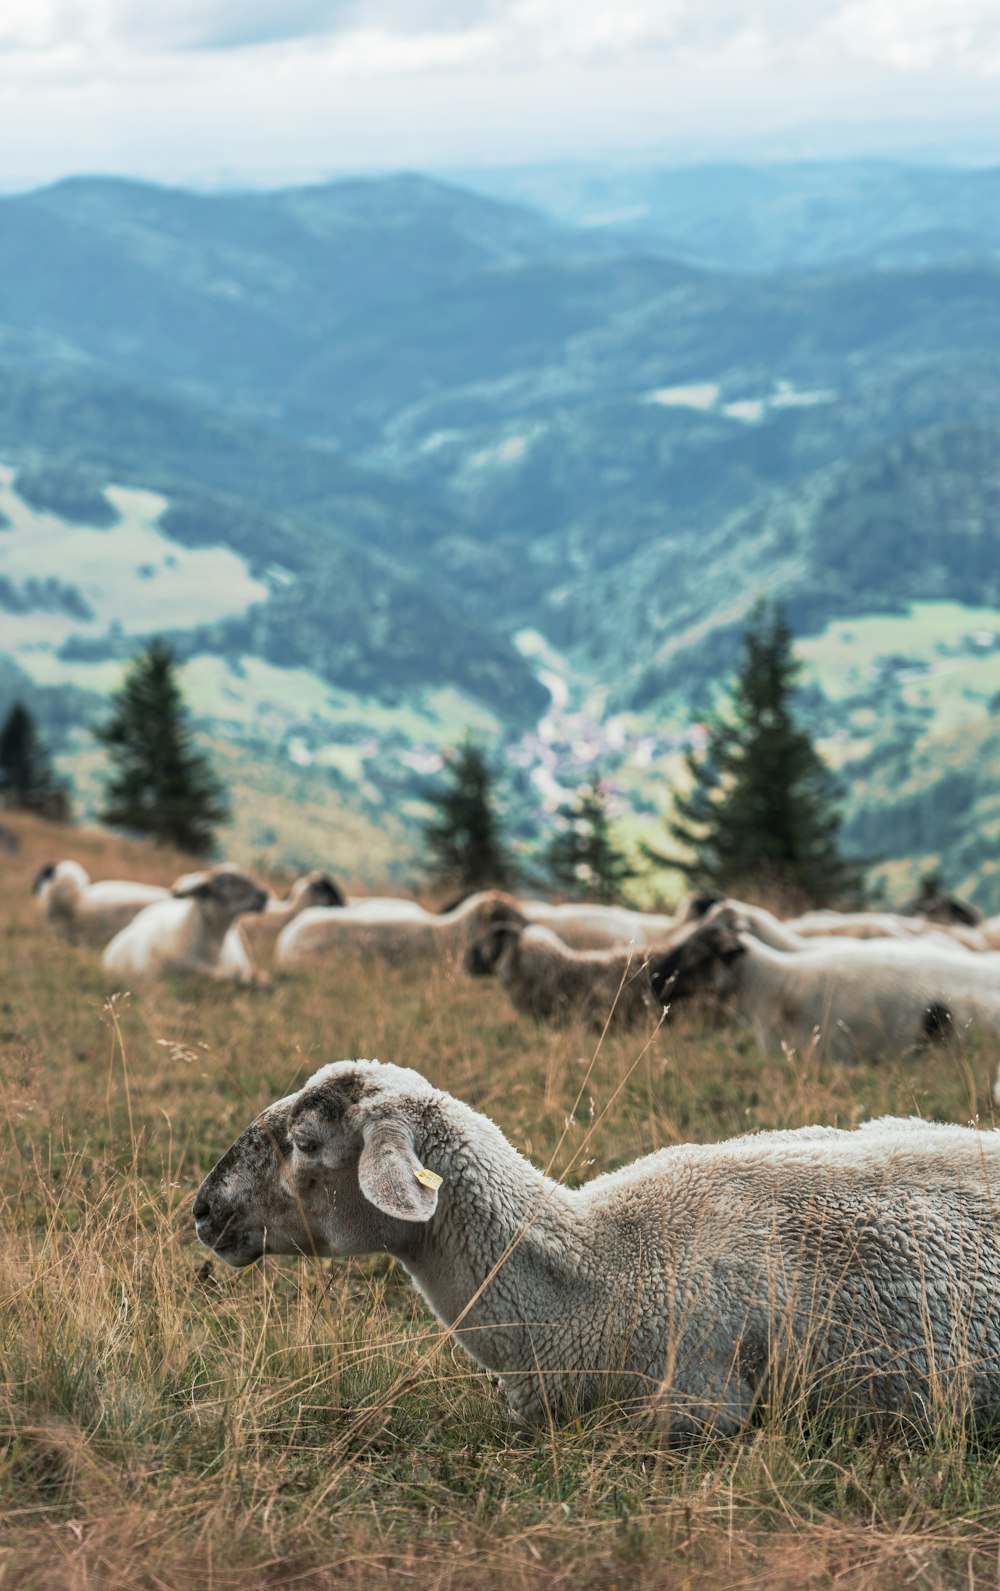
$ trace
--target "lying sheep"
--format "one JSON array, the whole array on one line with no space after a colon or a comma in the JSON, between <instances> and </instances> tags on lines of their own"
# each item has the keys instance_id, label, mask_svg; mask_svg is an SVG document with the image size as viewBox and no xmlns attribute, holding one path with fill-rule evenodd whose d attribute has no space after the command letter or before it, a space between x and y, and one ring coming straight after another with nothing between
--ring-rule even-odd
<instances>
[{"instance_id":1,"label":"lying sheep","mask_svg":"<svg viewBox=\"0 0 1000 1591\"><path fill-rule=\"evenodd\" d=\"M842 937L858 939L881 938L918 939L930 934L939 937L943 935L968 948L980 951L988 947L980 930L957 923L932 922L925 918L886 912L867 912L843 913L831 910L809 912L797 918L787 920L785 926L801 937Z\"/></svg>"},{"instance_id":2,"label":"lying sheep","mask_svg":"<svg viewBox=\"0 0 1000 1591\"><path fill-rule=\"evenodd\" d=\"M764 943L777 949L792 952L814 949L825 944L834 945L843 943L845 938L858 938L854 935L837 935L803 934L796 931L792 921L782 921L764 908L731 899L723 903L735 912L744 927ZM966 948L949 933L936 926L907 937L905 942L916 942L924 946L937 945L951 951ZM679 943L689 936L675 936L674 943ZM673 948L673 944L664 946L664 950ZM862 934L863 939L870 937Z\"/></svg>"},{"instance_id":3,"label":"lying sheep","mask_svg":"<svg viewBox=\"0 0 1000 1591\"><path fill-rule=\"evenodd\" d=\"M555 932L534 923L524 926L510 923L497 925L474 941L465 954L464 969L473 976L496 976L514 1008L522 1015L561 1025L579 1017L600 1032L604 1027L627 1028L657 1020L661 1012L653 996L645 953L629 949L580 951L569 948Z\"/></svg>"},{"instance_id":4,"label":"lying sheep","mask_svg":"<svg viewBox=\"0 0 1000 1591\"><path fill-rule=\"evenodd\" d=\"M524 921L514 899L500 892L491 891L471 896L449 913L435 914L408 900L359 900L340 910L310 909L301 913L279 933L274 960L279 968L288 972L326 954L359 952L395 960L419 960L461 955L471 941L494 923Z\"/></svg>"},{"instance_id":5,"label":"lying sheep","mask_svg":"<svg viewBox=\"0 0 1000 1591\"><path fill-rule=\"evenodd\" d=\"M299 878L292 884L286 897L281 901L269 896L264 913L249 915L243 929L255 943L277 934L289 922L309 908L339 909L347 905L347 898L334 879L324 871L314 870Z\"/></svg>"},{"instance_id":6,"label":"lying sheep","mask_svg":"<svg viewBox=\"0 0 1000 1591\"><path fill-rule=\"evenodd\" d=\"M244 914L264 911L268 894L246 874L231 865L221 865L206 872L187 875L174 885L173 897L147 907L107 945L101 962L106 974L118 982L140 980L177 972L223 981L230 980L249 985L257 980L250 951L236 920Z\"/></svg>"},{"instance_id":7,"label":"lying sheep","mask_svg":"<svg viewBox=\"0 0 1000 1591\"><path fill-rule=\"evenodd\" d=\"M676 915L640 912L616 906L593 903L565 903L556 905L540 900L519 900L518 904L527 921L551 929L566 945L578 950L599 950L621 948L631 945L640 950L664 945L679 928L702 914L721 897L697 892L689 897Z\"/></svg>"},{"instance_id":8,"label":"lying sheep","mask_svg":"<svg viewBox=\"0 0 1000 1591\"><path fill-rule=\"evenodd\" d=\"M124 880L108 880L92 882L85 868L75 860L64 860L41 867L34 881L33 892L46 921L55 928L72 936L79 936L95 942L106 943L147 906L169 898L170 893L165 887Z\"/></svg>"},{"instance_id":9,"label":"lying sheep","mask_svg":"<svg viewBox=\"0 0 1000 1591\"><path fill-rule=\"evenodd\" d=\"M650 964L654 993L670 1008L700 991L731 1004L765 1050L817 1047L837 1058L857 1059L963 1032L971 1025L1000 1033L1000 955L971 956L959 947L894 940L833 940L791 952L759 940L745 919L731 905L721 905L691 927L686 938Z\"/></svg>"},{"instance_id":10,"label":"lying sheep","mask_svg":"<svg viewBox=\"0 0 1000 1591\"><path fill-rule=\"evenodd\" d=\"M478 1364L498 1375L512 1412L520 1420L545 1426L603 1401L654 1404L674 1439L736 1433L761 1409L803 1389L812 1408L828 1403L925 1427L943 1413L994 1425L1000 1417L1000 1258L996 1215L1000 1190L1000 1133L888 1117L851 1131L816 1126L665 1149L573 1190L551 1181L520 1155L491 1121L409 1070L362 1059L324 1066L302 1089L270 1106L248 1127L201 1184L194 1206L197 1236L230 1266L247 1266L266 1252L334 1257L387 1252L397 1258L428 1305Z\"/></svg>"}]
</instances>

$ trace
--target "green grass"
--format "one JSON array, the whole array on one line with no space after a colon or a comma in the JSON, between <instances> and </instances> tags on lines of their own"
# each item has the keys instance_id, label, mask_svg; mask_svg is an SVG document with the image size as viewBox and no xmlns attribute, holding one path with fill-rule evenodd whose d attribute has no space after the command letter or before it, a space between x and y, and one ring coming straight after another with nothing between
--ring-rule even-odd
<instances>
[{"instance_id":1,"label":"green grass","mask_svg":"<svg viewBox=\"0 0 1000 1591\"><path fill-rule=\"evenodd\" d=\"M846 1425L822 1432L772 1419L741 1439L678 1453L611 1410L575 1428L528 1434L510 1427L491 1383L441 1332L397 1265L384 1259L328 1265L280 1261L232 1273L195 1244L189 1202L200 1178L258 1109L329 1059L370 1054L413 1066L492 1116L536 1162L586 1177L666 1143L818 1121L847 1124L888 1111L988 1122L995 1056L986 1049L843 1067L793 1055L766 1057L725 1030L665 1029L652 1042L543 1030L513 1017L496 988L444 968L432 975L337 964L265 991L173 984L107 1004L94 950L51 939L35 922L27 889L36 864L55 854L77 853L94 873L170 878L178 859L86 834L26 824L1 905L0 1090L8 1140L0 1169L0 1515L0 1587L225 1588L268 1586L848 1587L937 1590L995 1585L1000 1531L1000 1458L942 1430L923 1448L861 1435Z\"/></svg>"}]
</instances>

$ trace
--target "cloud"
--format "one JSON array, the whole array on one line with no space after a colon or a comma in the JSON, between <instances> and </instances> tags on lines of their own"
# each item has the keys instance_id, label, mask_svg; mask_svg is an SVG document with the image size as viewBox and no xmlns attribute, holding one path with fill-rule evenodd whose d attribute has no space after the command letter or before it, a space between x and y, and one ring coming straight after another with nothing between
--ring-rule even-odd
<instances>
[{"instance_id":1,"label":"cloud","mask_svg":"<svg viewBox=\"0 0 1000 1591\"><path fill-rule=\"evenodd\" d=\"M477 28L486 20L507 10L506 0L338 0L161 0L157 6L146 0L111 0L110 28L115 37L145 48L191 50L198 49L219 50L304 39L327 38L356 32L411 36L460 33Z\"/></svg>"},{"instance_id":2,"label":"cloud","mask_svg":"<svg viewBox=\"0 0 1000 1591\"><path fill-rule=\"evenodd\" d=\"M488 41L497 62L596 59L655 50L690 56L701 62L747 52L758 61L789 61L804 54L836 61L846 58L873 60L889 70L931 69L950 60L985 70L1000 57L1000 9L995 0L785 0L153 0L0 0L0 47L56 53L73 50L98 56L218 52L320 41L381 40L388 56L397 62L408 41L414 41L414 59L421 58L420 42L431 37Z\"/></svg>"}]
</instances>

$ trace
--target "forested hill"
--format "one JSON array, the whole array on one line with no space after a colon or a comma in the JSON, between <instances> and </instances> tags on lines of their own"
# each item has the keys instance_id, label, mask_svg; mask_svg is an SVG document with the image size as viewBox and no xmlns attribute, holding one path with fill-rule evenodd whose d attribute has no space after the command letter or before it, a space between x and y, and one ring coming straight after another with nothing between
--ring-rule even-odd
<instances>
[{"instance_id":1,"label":"forested hill","mask_svg":"<svg viewBox=\"0 0 1000 1591\"><path fill-rule=\"evenodd\" d=\"M471 721L502 737L529 733L548 704L552 680L595 729L583 738L625 790L632 746L651 733L669 738L711 703L732 659L740 622L758 591L780 592L814 662L807 704L844 763L877 768L881 739L899 754L900 718L836 722L833 631L841 621L892 619L894 656L935 668L936 648L964 646L960 617L943 640L926 615L929 602L970 610L968 633L1000 633L995 464L1000 408L1000 277L990 206L976 207L996 175L857 166L695 175L646 172L642 216L603 202L598 225L568 178L543 173L517 190L551 212L412 175L276 192L210 195L87 178L0 202L0 465L5 466L0 591L7 613L4 675L56 720L55 691L71 683L97 703L143 630L166 629L186 659L206 717L305 781L337 778L342 799L419 803L421 759ZM240 601L184 606L182 574L217 547L238 561ZM935 699L924 737L990 721L992 696L978 674L976 688ZM58 526L104 528L92 564L67 562ZM57 624L38 595L51 575L65 588ZM581 768L570 752L552 777L571 784ZM852 781L852 811L863 817L866 789ZM599 727L610 712L625 722L609 739ZM673 774L653 753L661 789ZM629 799L649 802L651 777Z\"/></svg>"}]
</instances>

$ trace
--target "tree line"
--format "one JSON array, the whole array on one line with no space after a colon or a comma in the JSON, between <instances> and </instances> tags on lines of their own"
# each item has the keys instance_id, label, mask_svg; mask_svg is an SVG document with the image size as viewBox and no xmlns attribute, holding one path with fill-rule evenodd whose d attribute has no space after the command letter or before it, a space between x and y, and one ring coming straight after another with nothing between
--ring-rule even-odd
<instances>
[{"instance_id":1,"label":"tree line","mask_svg":"<svg viewBox=\"0 0 1000 1591\"><path fill-rule=\"evenodd\" d=\"M793 637L779 606L760 603L750 618L727 706L709 722L703 751L687 753L688 791L674 795L674 816L667 828L677 852L668 856L646 843L640 847L647 863L681 872L693 885L734 893L775 889L821 905L861 893L862 864L844 859L839 847L840 815L837 783L795 715L794 696L802 665L794 658ZM528 876L504 837L497 769L485 745L469 736L447 756L444 779L428 796L433 813L423 829L432 880L440 887L457 891L547 883L565 895L612 902L622 899L638 871L615 836L608 791L598 778L581 786L553 817L553 835ZM163 641L153 641L130 665L107 720L94 731L112 764L100 817L106 823L198 855L212 851L218 827L229 815L228 800L208 758L196 744L191 716L181 696L174 654ZM15 702L0 733L0 801L50 817L67 817L69 798L27 708Z\"/></svg>"}]
</instances>

